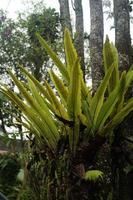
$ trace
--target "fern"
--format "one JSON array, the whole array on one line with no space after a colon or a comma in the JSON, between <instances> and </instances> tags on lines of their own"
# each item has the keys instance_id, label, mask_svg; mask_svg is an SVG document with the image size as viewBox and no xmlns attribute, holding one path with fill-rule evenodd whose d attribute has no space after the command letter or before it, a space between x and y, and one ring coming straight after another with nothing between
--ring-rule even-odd
<instances>
[{"instance_id":1,"label":"fern","mask_svg":"<svg viewBox=\"0 0 133 200\"><path fill-rule=\"evenodd\" d=\"M94 181L94 182L98 180L99 179L103 179L103 175L104 175L102 171L98 170L90 170L86 172L85 173L84 178L85 180Z\"/></svg>"}]
</instances>

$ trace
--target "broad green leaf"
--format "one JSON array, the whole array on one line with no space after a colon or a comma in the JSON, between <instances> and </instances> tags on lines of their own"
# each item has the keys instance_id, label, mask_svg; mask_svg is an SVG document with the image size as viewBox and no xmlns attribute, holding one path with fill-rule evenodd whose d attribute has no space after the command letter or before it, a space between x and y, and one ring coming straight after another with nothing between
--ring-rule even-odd
<instances>
[{"instance_id":1,"label":"broad green leaf","mask_svg":"<svg viewBox=\"0 0 133 200\"><path fill-rule=\"evenodd\" d=\"M72 69L71 73L70 82L68 98L68 112L71 120L73 120L78 117L81 113L81 70L79 64L79 59L77 59Z\"/></svg>"},{"instance_id":2,"label":"broad green leaf","mask_svg":"<svg viewBox=\"0 0 133 200\"><path fill-rule=\"evenodd\" d=\"M67 71L66 67L61 61L58 57L57 55L51 48L43 38L37 33L36 34L36 35L40 43L46 51L53 61L56 66L56 68L57 66L60 72L63 76L66 81L69 82L69 75Z\"/></svg>"},{"instance_id":3,"label":"broad green leaf","mask_svg":"<svg viewBox=\"0 0 133 200\"><path fill-rule=\"evenodd\" d=\"M27 105L13 92L9 89L5 87L2 91L13 103L19 107L19 108L25 115L29 120L31 122L34 133L35 134L39 137L43 136L45 140L46 143L50 148L51 149L55 150L57 144L57 140L53 134L51 134L50 129L46 127L45 123L42 122L39 115L34 111L33 106L32 109ZM28 129L28 126L27 127Z\"/></svg>"},{"instance_id":4,"label":"broad green leaf","mask_svg":"<svg viewBox=\"0 0 133 200\"><path fill-rule=\"evenodd\" d=\"M94 125L95 124L99 113L101 108L102 108L103 103L104 99L105 92L107 88L109 81L110 78L114 69L114 64L112 64L112 65L108 70L103 79L94 96L92 99L90 106L90 111L94 121Z\"/></svg>"},{"instance_id":5,"label":"broad green leaf","mask_svg":"<svg viewBox=\"0 0 133 200\"><path fill-rule=\"evenodd\" d=\"M107 132L108 130L108 132L112 130L121 123L128 114L132 111L133 111L133 98L129 99L129 100L125 106L125 107L122 108L114 117L105 127L102 131L102 135L105 135Z\"/></svg>"},{"instance_id":6,"label":"broad green leaf","mask_svg":"<svg viewBox=\"0 0 133 200\"><path fill-rule=\"evenodd\" d=\"M73 44L72 39L71 39L69 30L66 28L64 34L64 42L65 52L66 58L67 68L70 75L71 73L72 67L73 67L77 59L77 55L76 50Z\"/></svg>"},{"instance_id":7,"label":"broad green leaf","mask_svg":"<svg viewBox=\"0 0 133 200\"><path fill-rule=\"evenodd\" d=\"M25 77L29 77L33 82L39 90L42 95L50 102L51 102L51 99L44 86L31 74L22 66L19 65L19 67L23 74L27 76Z\"/></svg>"},{"instance_id":8,"label":"broad green leaf","mask_svg":"<svg viewBox=\"0 0 133 200\"><path fill-rule=\"evenodd\" d=\"M23 96L27 102L31 107L32 109L36 111L39 116L41 117L44 122L44 124L45 122L48 129L49 129L55 138L56 139L58 140L59 135L53 120L50 120L48 116L47 111L43 110L42 109L39 104L36 103L34 98L28 93L22 83L10 72L9 71L10 75L14 81L19 90L23 95Z\"/></svg>"},{"instance_id":9,"label":"broad green leaf","mask_svg":"<svg viewBox=\"0 0 133 200\"><path fill-rule=\"evenodd\" d=\"M127 73L126 78L126 89L128 89L130 85L133 80L133 70L129 70Z\"/></svg>"},{"instance_id":10,"label":"broad green leaf","mask_svg":"<svg viewBox=\"0 0 133 200\"><path fill-rule=\"evenodd\" d=\"M124 85L125 85L124 76L123 77L121 80L120 84L118 84L118 86L112 91L107 99L103 105L98 116L96 123L96 128L99 132L100 133L102 131L104 124L113 111L122 93Z\"/></svg>"},{"instance_id":11,"label":"broad green leaf","mask_svg":"<svg viewBox=\"0 0 133 200\"><path fill-rule=\"evenodd\" d=\"M56 114L65 119L69 119L68 115L64 107L59 100L52 89L49 84L45 81L45 85L48 92L51 98L53 106L54 106L55 110L55 114Z\"/></svg>"},{"instance_id":12,"label":"broad green leaf","mask_svg":"<svg viewBox=\"0 0 133 200\"><path fill-rule=\"evenodd\" d=\"M41 107L43 111L45 111L50 119L52 120L51 115L47 106L48 105L44 103L47 101L44 101L44 97L43 99L36 87L32 81L32 79L31 81L28 77L28 82L29 88L36 104Z\"/></svg>"},{"instance_id":13,"label":"broad green leaf","mask_svg":"<svg viewBox=\"0 0 133 200\"><path fill-rule=\"evenodd\" d=\"M80 120L83 125L87 126L87 119L86 114L85 116L82 112L79 117Z\"/></svg>"},{"instance_id":14,"label":"broad green leaf","mask_svg":"<svg viewBox=\"0 0 133 200\"><path fill-rule=\"evenodd\" d=\"M124 102L124 99L126 91L126 71L123 71L121 75L121 89L119 95L119 99L117 104L118 104L117 108L117 112L119 112L123 106Z\"/></svg>"},{"instance_id":15,"label":"broad green leaf","mask_svg":"<svg viewBox=\"0 0 133 200\"><path fill-rule=\"evenodd\" d=\"M92 99L90 89L89 91L89 87L88 89L83 79L83 78L82 76L81 83L81 93L83 101L85 101L89 104L87 105L90 105Z\"/></svg>"},{"instance_id":16,"label":"broad green leaf","mask_svg":"<svg viewBox=\"0 0 133 200\"><path fill-rule=\"evenodd\" d=\"M46 104L49 109L54 113L55 113L55 109L52 104L53 103L51 98L45 87L31 74L24 68L24 67L20 66L19 67L23 74L25 74L35 85L38 89L42 97L43 95L44 99L43 97L44 104Z\"/></svg>"},{"instance_id":17,"label":"broad green leaf","mask_svg":"<svg viewBox=\"0 0 133 200\"><path fill-rule=\"evenodd\" d=\"M73 153L75 154L75 153L79 138L79 118L81 115L81 76L81 71L79 63L79 59L77 59L73 67L72 68L71 72L70 81L68 97L68 113L71 121L72 120L74 122L74 126L70 132L69 135L69 144L73 146L70 146L70 149L71 147Z\"/></svg>"},{"instance_id":18,"label":"broad green leaf","mask_svg":"<svg viewBox=\"0 0 133 200\"><path fill-rule=\"evenodd\" d=\"M82 107L83 112L86 117L87 121L86 126L87 124L87 129L86 132L88 138L90 136L93 135L93 131L92 133L93 129L92 131L93 124L93 120L91 114L89 104L88 106L87 101L83 101L83 106L82 104L83 109Z\"/></svg>"},{"instance_id":19,"label":"broad green leaf","mask_svg":"<svg viewBox=\"0 0 133 200\"><path fill-rule=\"evenodd\" d=\"M112 112L117 102L119 97L118 92L119 94L119 87L118 87L111 93L110 94L110 95L106 101L103 105L98 116L95 127L98 131L99 129L99 133L101 131L105 122Z\"/></svg>"},{"instance_id":20,"label":"broad green leaf","mask_svg":"<svg viewBox=\"0 0 133 200\"><path fill-rule=\"evenodd\" d=\"M70 36L69 30L66 27L65 32L64 43L65 51L67 66L69 74L71 74L71 71L78 57L77 54L76 50L73 44L72 40ZM85 84L84 80L83 79L83 75L81 70L82 77L81 80L81 87L83 100L85 100L90 101L91 97L90 92L86 85ZM81 68L81 66L79 66L77 67ZM80 65L80 63L78 64Z\"/></svg>"},{"instance_id":21,"label":"broad green leaf","mask_svg":"<svg viewBox=\"0 0 133 200\"><path fill-rule=\"evenodd\" d=\"M51 70L50 73L50 77L54 84L56 88L58 93L59 93L61 99L65 106L67 103L68 91L67 87L66 87L61 79Z\"/></svg>"},{"instance_id":22,"label":"broad green leaf","mask_svg":"<svg viewBox=\"0 0 133 200\"><path fill-rule=\"evenodd\" d=\"M119 81L119 77L118 62L118 54L117 50L113 44L109 42L108 35L106 38L106 41L103 48L103 55L104 63L105 73L106 73L110 66L114 63L114 67L115 66L111 77L109 82L109 86L108 87L110 93L116 86Z\"/></svg>"}]
</instances>

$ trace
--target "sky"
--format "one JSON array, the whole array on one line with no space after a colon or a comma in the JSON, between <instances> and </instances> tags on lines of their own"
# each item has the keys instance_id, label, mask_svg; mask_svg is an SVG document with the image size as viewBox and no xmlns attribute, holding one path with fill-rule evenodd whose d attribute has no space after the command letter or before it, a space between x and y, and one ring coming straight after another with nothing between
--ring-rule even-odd
<instances>
[{"instance_id":1,"label":"sky","mask_svg":"<svg viewBox=\"0 0 133 200\"><path fill-rule=\"evenodd\" d=\"M24 8L23 2L25 1L23 0L0 0L0 8L7 9L9 13L9 16L13 17L14 19L16 16L15 12L18 10L20 11L21 10ZM86 30L88 29L89 31L89 1L87 0L83 0L84 10L84 16L88 16L86 17L84 17L85 22L85 26ZM58 0L44 0L44 1L46 5L46 7L52 7L56 9L58 12L59 10L59 5ZM74 13L71 7L71 17L74 18Z\"/></svg>"},{"instance_id":2,"label":"sky","mask_svg":"<svg viewBox=\"0 0 133 200\"><path fill-rule=\"evenodd\" d=\"M17 11L22 11L24 9L24 5L23 4L24 0L0 0L0 10L1 8L8 11L9 12L9 16L13 18L16 18L17 14L16 15ZM90 19L89 6L89 2L88 0L84 0L82 1L83 5L84 21L84 26L85 32L89 33L90 29ZM114 29L110 30L110 27L113 25L111 20L106 21L106 17L107 19L106 15L104 19L106 25L105 28L105 35L108 34L111 41L114 41ZM44 0L46 7L50 7L55 8L58 12L59 10L59 5L58 0ZM72 8L73 7L70 7L71 17L73 20L72 24L74 27L74 12Z\"/></svg>"}]
</instances>

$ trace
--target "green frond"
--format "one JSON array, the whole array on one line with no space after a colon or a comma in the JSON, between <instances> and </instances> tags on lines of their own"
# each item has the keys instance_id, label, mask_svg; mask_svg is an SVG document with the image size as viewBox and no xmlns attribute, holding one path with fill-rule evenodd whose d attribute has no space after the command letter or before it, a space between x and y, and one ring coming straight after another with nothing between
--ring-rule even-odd
<instances>
[{"instance_id":1,"label":"green frond","mask_svg":"<svg viewBox=\"0 0 133 200\"><path fill-rule=\"evenodd\" d=\"M51 98L46 90L46 89L35 77L26 70L23 66L19 65L19 67L21 71L25 76L26 74L26 78L27 76L30 80L31 78L31 80L39 90L40 94L44 96L49 102L53 102L51 100Z\"/></svg>"},{"instance_id":2,"label":"green frond","mask_svg":"<svg viewBox=\"0 0 133 200\"><path fill-rule=\"evenodd\" d=\"M99 113L102 107L104 99L105 92L107 88L109 81L110 78L114 69L114 64L112 64L110 68L107 71L107 72L104 77L94 96L92 99L90 106L90 111L95 124Z\"/></svg>"},{"instance_id":3,"label":"green frond","mask_svg":"<svg viewBox=\"0 0 133 200\"><path fill-rule=\"evenodd\" d=\"M81 71L79 63L79 59L77 59L73 67L71 72L70 81L68 97L68 113L71 121L72 120L74 122L74 126L71 131L70 129L69 135L69 139L70 147L73 153L75 154L75 153L79 138L79 116L81 116Z\"/></svg>"},{"instance_id":4,"label":"green frond","mask_svg":"<svg viewBox=\"0 0 133 200\"><path fill-rule=\"evenodd\" d=\"M25 128L34 134L39 142L47 146L54 152L56 151L62 135L66 134L69 138L69 143L71 152L75 157L77 148L80 142L79 140L79 136L84 137L81 139L89 141L90 137L95 137L96 133L105 137L121 122L122 122L127 115L133 110L133 98L126 102L124 98L127 91L133 80L133 71L131 68L129 72L123 72L120 78L119 76L118 63L118 54L114 45L109 42L108 37L106 40L103 51L105 72L105 75L93 98L90 90L87 87L83 79L83 75L80 64L80 59L79 59L71 38L68 29L65 29L64 37L65 55L67 67L62 62L56 54L42 37L37 33L37 37L43 47L49 55L61 73L61 79L51 69L50 76L54 85L53 89L45 80L44 86L31 74L23 67L20 65L20 69L23 75L25 75L27 82L25 83L21 82L12 72L9 72L11 79L13 80L19 91L18 95L5 86L1 86L0 89L11 102L21 110L23 119L22 124ZM94 181L103 176L102 171L90 170L85 173L84 179ZM106 93L108 88L108 96Z\"/></svg>"},{"instance_id":5,"label":"green frond","mask_svg":"<svg viewBox=\"0 0 133 200\"><path fill-rule=\"evenodd\" d=\"M69 82L69 75L67 71L66 67L61 61L58 57L57 55L51 48L47 43L40 35L41 34L36 33L36 35L39 41L42 46L46 51L53 61L56 66L56 68L57 66L64 79L68 82Z\"/></svg>"},{"instance_id":6,"label":"green frond","mask_svg":"<svg viewBox=\"0 0 133 200\"><path fill-rule=\"evenodd\" d=\"M90 105L92 98L91 93L89 89L89 87L88 89L83 79L83 78L82 76L81 83L81 92L82 100L87 102L88 104L89 105Z\"/></svg>"},{"instance_id":7,"label":"green frond","mask_svg":"<svg viewBox=\"0 0 133 200\"><path fill-rule=\"evenodd\" d=\"M55 114L56 114L65 119L69 119L68 115L65 108L61 103L55 94L53 90L47 82L45 80L45 85L48 93L49 93L50 96L52 101L52 105L54 106L55 110Z\"/></svg>"},{"instance_id":8,"label":"green frond","mask_svg":"<svg viewBox=\"0 0 133 200\"><path fill-rule=\"evenodd\" d=\"M42 110L42 107L38 104L37 99L35 100L34 96L36 92L34 85L31 81L30 84L31 88L32 86L32 93L34 89L34 94L33 96L28 92L20 81L10 72L9 73L19 90L22 95L22 99L23 97L26 102L27 102L30 107L31 108L26 107L26 104L24 104L23 105L25 105L26 109L30 109L29 110L33 117L32 119L32 121L34 117L34 120L38 121L39 125L41 123L39 126L40 127L42 126L41 134L42 133L43 135L43 129L45 126L45 130L55 138L56 142L56 144L59 138L59 134L53 120L52 121L52 117L50 117L50 112L48 115L48 109L45 108L47 108L46 105L44 110ZM39 93L35 95L39 96ZM43 127L42 125L42 122L40 121L43 121ZM21 99L21 104L22 104L22 100ZM24 107L23 108L24 110ZM28 116L29 118L29 115Z\"/></svg>"},{"instance_id":9,"label":"green frond","mask_svg":"<svg viewBox=\"0 0 133 200\"><path fill-rule=\"evenodd\" d=\"M132 81L133 83L133 70L132 69L128 71L126 77L126 92L129 87L131 83Z\"/></svg>"},{"instance_id":10,"label":"green frond","mask_svg":"<svg viewBox=\"0 0 133 200\"><path fill-rule=\"evenodd\" d=\"M64 84L62 80L51 70L49 73L50 73L50 77L54 84L56 88L58 93L59 93L61 99L64 105L66 106L67 102L68 93L68 89Z\"/></svg>"},{"instance_id":11,"label":"green frond","mask_svg":"<svg viewBox=\"0 0 133 200\"><path fill-rule=\"evenodd\" d=\"M71 72L70 82L68 98L68 112L71 120L73 120L78 117L81 113L81 71L79 63L79 59L77 59L76 62L75 62Z\"/></svg>"},{"instance_id":12,"label":"green frond","mask_svg":"<svg viewBox=\"0 0 133 200\"><path fill-rule=\"evenodd\" d=\"M99 114L95 125L95 129L99 131L99 135L101 131L102 131L103 127L104 124L113 111L115 107L117 102L118 102L120 90L120 85L119 85L115 88L116 89L112 91L107 99L104 103L101 109Z\"/></svg>"},{"instance_id":13,"label":"green frond","mask_svg":"<svg viewBox=\"0 0 133 200\"><path fill-rule=\"evenodd\" d=\"M117 105L118 105L117 108L117 112L118 112L122 109L124 102L125 95L126 91L126 71L123 71L121 75L121 81L120 79L121 83L121 89L119 95L119 97Z\"/></svg>"},{"instance_id":14,"label":"green frond","mask_svg":"<svg viewBox=\"0 0 133 200\"><path fill-rule=\"evenodd\" d=\"M109 123L107 123L105 127L102 131L102 135L104 135L108 132L106 131L110 131L112 130L121 123L128 114L132 111L133 111L133 98L131 98L123 108L117 113Z\"/></svg>"},{"instance_id":15,"label":"green frond","mask_svg":"<svg viewBox=\"0 0 133 200\"><path fill-rule=\"evenodd\" d=\"M107 36L103 49L103 55L104 65L105 73L106 73L110 66L114 63L114 67L115 66L111 77L110 79L108 89L110 93L115 87L119 81L119 77L118 62L118 53L116 48L113 44L112 42L111 44L108 38L108 36Z\"/></svg>"},{"instance_id":16,"label":"green frond","mask_svg":"<svg viewBox=\"0 0 133 200\"><path fill-rule=\"evenodd\" d=\"M71 74L72 67L74 66L75 62L77 59L77 55L76 50L73 44L72 39L71 39L69 30L66 28L64 34L64 46L65 50L66 60L67 65L68 73Z\"/></svg>"},{"instance_id":17,"label":"green frond","mask_svg":"<svg viewBox=\"0 0 133 200\"><path fill-rule=\"evenodd\" d=\"M43 136L46 143L50 148L50 149L55 150L56 146L57 146L58 138L59 137L57 134L55 138L55 135L56 133L58 134L57 130L55 129L57 131L54 133L55 132L51 132L51 130L53 131L51 128L51 123L48 125L45 124L42 118L34 109L34 107L30 107L26 104L13 92L9 89L5 87L3 90L3 93L11 100L13 104L17 105L22 112L28 119L29 120L31 125L32 125L32 130L34 134L38 137L39 137ZM28 128L28 127L29 126L25 127ZM31 130L30 128L29 130Z\"/></svg>"},{"instance_id":18,"label":"green frond","mask_svg":"<svg viewBox=\"0 0 133 200\"><path fill-rule=\"evenodd\" d=\"M50 118L51 116L51 115L49 111L49 107L48 109L47 104L45 104L46 101L45 100L40 94L38 90L34 84L31 79L28 78L28 85L31 92L31 94L36 104L37 104L47 113Z\"/></svg>"},{"instance_id":19,"label":"green frond","mask_svg":"<svg viewBox=\"0 0 133 200\"><path fill-rule=\"evenodd\" d=\"M123 93L125 86L125 72L123 72L122 79L121 77L120 83L110 94L106 101L103 105L99 114L96 124L96 129L100 131L98 132L101 133L103 132L103 128L104 124L108 118L112 113L114 110L114 109L117 109L118 103L118 100L120 104L122 103L123 105ZM115 117L117 110L115 110L114 114L113 114ZM120 111L122 109L122 105L121 107ZM111 118L113 117L112 115Z\"/></svg>"},{"instance_id":20,"label":"green frond","mask_svg":"<svg viewBox=\"0 0 133 200\"><path fill-rule=\"evenodd\" d=\"M90 110L90 108L87 102L88 101L83 101L82 108L83 112L86 117L87 123L86 122L87 127L86 134L87 137L92 136L93 136L93 132L92 127L94 126L92 116Z\"/></svg>"},{"instance_id":21,"label":"green frond","mask_svg":"<svg viewBox=\"0 0 133 200\"><path fill-rule=\"evenodd\" d=\"M96 182L98 179L103 179L103 175L104 175L102 171L98 170L90 170L86 172L85 173L84 179L87 180Z\"/></svg>"}]
</instances>

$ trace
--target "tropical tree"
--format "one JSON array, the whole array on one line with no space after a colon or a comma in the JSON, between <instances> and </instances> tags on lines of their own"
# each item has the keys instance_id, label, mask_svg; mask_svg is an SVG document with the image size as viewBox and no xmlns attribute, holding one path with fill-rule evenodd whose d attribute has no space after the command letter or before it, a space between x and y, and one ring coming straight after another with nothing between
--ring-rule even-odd
<instances>
[{"instance_id":1,"label":"tropical tree","mask_svg":"<svg viewBox=\"0 0 133 200\"><path fill-rule=\"evenodd\" d=\"M55 9L49 8L48 9L44 7L42 8L44 9L37 10L39 9L35 10L36 6L31 13L30 12L28 16L21 14L20 13L18 23L21 28L21 30L26 32L27 40L27 48L26 57L25 61L27 61L27 64L25 65L31 66L34 74L38 80L41 80L43 72L45 72L46 64L49 60L49 58L45 52L42 53L41 47L37 40L36 39L35 34L36 32L40 33L40 35L46 38L53 47L57 46L59 45L53 45L56 44L57 40L59 41L59 16ZM38 59L37 60L35 55L37 55ZM39 4L40 8L42 5Z\"/></svg>"},{"instance_id":2,"label":"tropical tree","mask_svg":"<svg viewBox=\"0 0 133 200\"><path fill-rule=\"evenodd\" d=\"M27 42L25 35L19 29L17 24L11 19L7 17L7 13L5 13L2 9L0 12L0 25L1 23L0 30L0 45L1 51L0 56L1 74L5 73L6 69L7 71L7 66L13 66L15 69L15 67L18 62L22 62L22 59L26 58L24 57L25 53L24 54L27 45L26 44L26 40Z\"/></svg>"},{"instance_id":3,"label":"tropical tree","mask_svg":"<svg viewBox=\"0 0 133 200\"><path fill-rule=\"evenodd\" d=\"M45 35L46 38L49 43L54 46L54 45L59 38L59 16L57 12L53 9L49 8L47 9L44 7L43 9L34 11L27 16L23 15L23 13L20 13L19 16L18 21L14 21L6 16L6 14L2 10L0 14L1 16L0 38L1 44L1 55L0 59L1 69L6 70L7 66L11 66L15 69L16 64L18 63L22 63L27 66L31 65L33 69L35 75L36 73L37 78L41 80L41 71L46 62L48 62L49 59L45 52L42 55L41 51L41 47L40 47L38 42L35 37L35 33L38 31L43 37ZM39 59L39 61L37 61L34 55L38 55Z\"/></svg>"}]
</instances>

